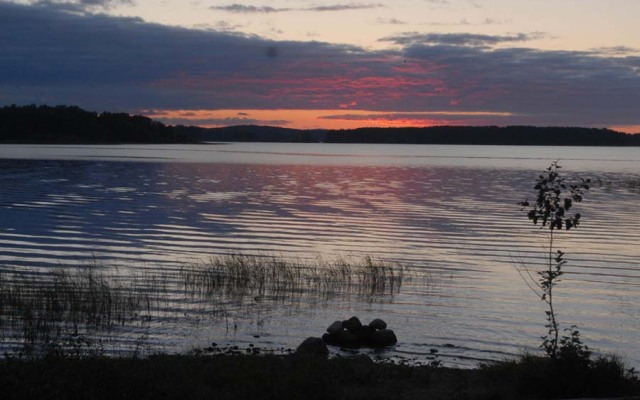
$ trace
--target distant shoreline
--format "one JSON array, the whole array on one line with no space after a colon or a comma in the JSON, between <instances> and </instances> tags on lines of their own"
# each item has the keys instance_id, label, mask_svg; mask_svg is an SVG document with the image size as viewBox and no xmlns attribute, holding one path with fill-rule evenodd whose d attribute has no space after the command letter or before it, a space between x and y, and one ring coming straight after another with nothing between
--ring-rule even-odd
<instances>
[{"instance_id":1,"label":"distant shoreline","mask_svg":"<svg viewBox=\"0 0 640 400\"><path fill-rule=\"evenodd\" d=\"M269 126L245 125L216 128L205 128L194 126L170 126L143 116L108 112L98 113L86 111L77 106L13 106L0 107L0 144L72 144L81 145L112 144L210 144L216 142L346 143L365 144L423 144L470 145L560 146L600 146L617 147L640 146L640 134L627 134L604 128L511 126L446 126L391 128L363 128L344 130L302 130Z\"/></svg>"}]
</instances>

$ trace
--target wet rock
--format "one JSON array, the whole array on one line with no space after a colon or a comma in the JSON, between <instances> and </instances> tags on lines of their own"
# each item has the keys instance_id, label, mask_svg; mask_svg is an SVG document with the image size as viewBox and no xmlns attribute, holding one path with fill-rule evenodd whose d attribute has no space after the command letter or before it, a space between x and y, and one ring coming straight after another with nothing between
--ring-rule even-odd
<instances>
[{"instance_id":1,"label":"wet rock","mask_svg":"<svg viewBox=\"0 0 640 400\"><path fill-rule=\"evenodd\" d=\"M338 338L338 334L333 334L325 333L324 335L323 333L322 340L326 343L332 345L339 345Z\"/></svg>"},{"instance_id":2,"label":"wet rock","mask_svg":"<svg viewBox=\"0 0 640 400\"><path fill-rule=\"evenodd\" d=\"M364 346L373 347L382 347L392 345L397 343L397 338L394 332L387 328L387 324L381 319L375 319L368 325L363 325L357 317L353 317L348 320L340 322L336 321L327 328L327 332L322 336L322 340L327 344L352 348Z\"/></svg>"},{"instance_id":3,"label":"wet rock","mask_svg":"<svg viewBox=\"0 0 640 400\"><path fill-rule=\"evenodd\" d=\"M330 325L327 329L327 332L330 334L337 334L343 330L344 329L343 324L341 321L336 321Z\"/></svg>"},{"instance_id":4,"label":"wet rock","mask_svg":"<svg viewBox=\"0 0 640 400\"><path fill-rule=\"evenodd\" d=\"M354 334L359 331L362 327L363 326L361 322L356 316L352 317L348 320L343 322L342 324L345 329Z\"/></svg>"},{"instance_id":5,"label":"wet rock","mask_svg":"<svg viewBox=\"0 0 640 400\"><path fill-rule=\"evenodd\" d=\"M355 333L360 344L364 345L368 345L372 340L373 335L375 331L374 329L373 329L369 326L363 326L360 330Z\"/></svg>"},{"instance_id":6,"label":"wet rock","mask_svg":"<svg viewBox=\"0 0 640 400\"><path fill-rule=\"evenodd\" d=\"M369 325L369 327L373 328L375 330L380 330L388 328L386 322L381 319L374 319Z\"/></svg>"},{"instance_id":7,"label":"wet rock","mask_svg":"<svg viewBox=\"0 0 640 400\"><path fill-rule=\"evenodd\" d=\"M380 346L380 347L392 345L397 343L397 338L393 330L387 329L383 329L375 332L373 334L371 342L373 346Z\"/></svg>"},{"instance_id":8,"label":"wet rock","mask_svg":"<svg viewBox=\"0 0 640 400\"><path fill-rule=\"evenodd\" d=\"M323 339L314 337L309 337L302 342L296 349L296 354L313 355L326 357L330 353Z\"/></svg>"},{"instance_id":9,"label":"wet rock","mask_svg":"<svg viewBox=\"0 0 640 400\"><path fill-rule=\"evenodd\" d=\"M350 347L354 346L358 346L358 337L353 333L347 330L343 330L335 336L337 336L337 344L344 346Z\"/></svg>"}]
</instances>

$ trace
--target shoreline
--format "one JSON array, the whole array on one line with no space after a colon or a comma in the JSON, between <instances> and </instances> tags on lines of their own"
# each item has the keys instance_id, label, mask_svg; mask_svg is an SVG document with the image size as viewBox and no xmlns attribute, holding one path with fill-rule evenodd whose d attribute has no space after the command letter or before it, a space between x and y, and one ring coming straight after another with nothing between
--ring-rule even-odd
<instances>
[{"instance_id":1,"label":"shoreline","mask_svg":"<svg viewBox=\"0 0 640 400\"><path fill-rule=\"evenodd\" d=\"M613 381L603 375L599 378L560 375L541 359L523 359L518 362L505 362L473 369L462 369L426 366L412 366L373 362L367 357L342 357L330 359L311 355L295 354L291 355L220 355L208 356L186 355L157 355L144 358L114 358L100 357L78 358L59 355L30 360L9 358L0 361L0 388L4 399L87 398L183 399L189 398L244 399L401 399L427 398L436 400L455 399L483 400L502 399L613 397L633 396L625 399L640 399L640 386L637 379ZM555 374L540 374L544 371Z\"/></svg>"}]
</instances>

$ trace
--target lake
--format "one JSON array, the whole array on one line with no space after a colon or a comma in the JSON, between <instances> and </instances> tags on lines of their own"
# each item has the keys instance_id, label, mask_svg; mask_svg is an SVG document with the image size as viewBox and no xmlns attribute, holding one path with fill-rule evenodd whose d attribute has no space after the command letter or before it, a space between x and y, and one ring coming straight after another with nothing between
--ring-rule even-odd
<instances>
[{"instance_id":1,"label":"lake","mask_svg":"<svg viewBox=\"0 0 640 400\"><path fill-rule=\"evenodd\" d=\"M517 203L534 197L534 179L554 161L560 160L562 174L591 178L594 184L583 202L576 206L584 217L578 229L556 235L556 245L566 253L565 273L554 295L562 327L579 326L584 342L596 351L620 354L629 364L640 368L640 249L640 153L637 148L303 144L231 143L200 145L125 145L117 146L3 145L0 149L0 269L6 273L42 277L50 271L90 264L123 280L164 275L164 289L156 294L158 307L148 311L144 321L110 326L102 335L106 347L113 351L142 343L150 351L182 352L212 344L277 349L296 347L307 336L320 336L333 321L357 316L365 322L382 317L397 334L399 345L369 354L401 360L439 360L448 365L468 366L536 350L545 332L545 306L528 287L516 268L525 264L532 272L544 267L546 232L531 224ZM367 293L356 287L329 292L306 286L287 293L245 293L241 297L217 292L204 297L185 296L180 283L180 269L205 263L213 256L227 254L258 255L297 260L358 260L368 256L405 266L402 284L389 291ZM11 333L4 333L4 347L17 344Z\"/></svg>"}]
</instances>

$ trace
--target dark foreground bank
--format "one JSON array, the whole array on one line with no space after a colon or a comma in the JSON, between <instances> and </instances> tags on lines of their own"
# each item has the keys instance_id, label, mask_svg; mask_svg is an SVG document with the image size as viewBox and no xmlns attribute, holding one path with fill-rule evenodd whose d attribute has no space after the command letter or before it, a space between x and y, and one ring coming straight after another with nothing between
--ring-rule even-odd
<instances>
[{"instance_id":1,"label":"dark foreground bank","mask_svg":"<svg viewBox=\"0 0 640 400\"><path fill-rule=\"evenodd\" d=\"M81 358L47 357L35 360L6 359L0 362L0 397L4 399L284 399L505 399L591 397L615 397L640 395L640 387L636 378L624 371L615 370L620 364L616 362L587 370L563 370L562 366L550 364L547 358L525 357L517 362L507 362L471 370L452 369L437 367L378 364L366 358L336 359L297 355L285 356L174 356L162 355L143 359L129 358Z\"/></svg>"}]
</instances>

